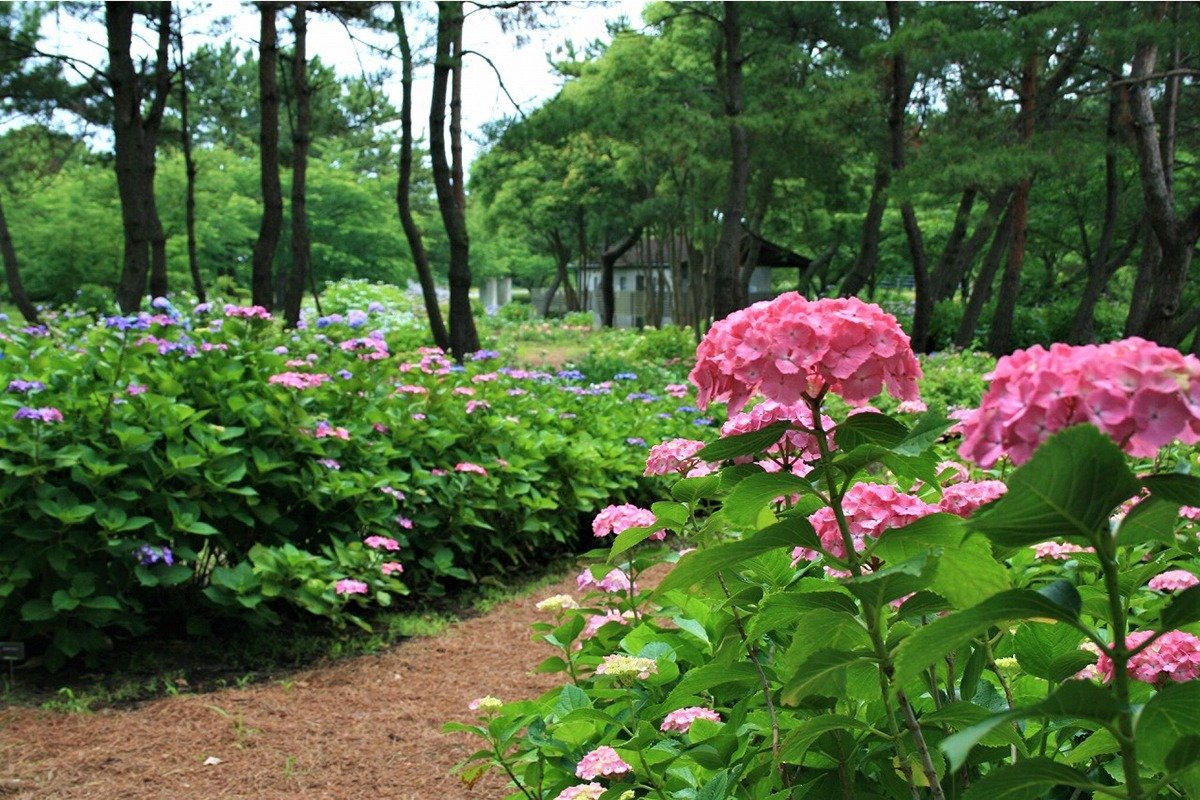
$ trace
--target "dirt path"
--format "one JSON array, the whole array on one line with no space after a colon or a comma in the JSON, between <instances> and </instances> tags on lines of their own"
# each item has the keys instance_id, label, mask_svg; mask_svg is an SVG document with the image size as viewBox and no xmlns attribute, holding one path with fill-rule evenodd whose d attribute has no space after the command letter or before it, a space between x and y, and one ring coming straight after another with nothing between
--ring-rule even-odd
<instances>
[{"instance_id":1,"label":"dirt path","mask_svg":"<svg viewBox=\"0 0 1200 800\"><path fill-rule=\"evenodd\" d=\"M478 739L440 733L446 720L471 721L466 703L487 693L508 700L531 698L558 684L557 676L532 674L531 670L552 651L530 643L528 625L544 615L533 604L548 595L575 590L573 575L526 598L511 601L482 616L459 623L437 637L407 641L389 651L298 674L288 681L161 699L132 709L103 711L93 714L62 714L30 709L0 710L0 797L48 798L208 800L214 798L387 798L391 800L472 800L504 797L504 781L493 774L469 790L449 771L478 747ZM221 763L204 765L212 757Z\"/></svg>"}]
</instances>

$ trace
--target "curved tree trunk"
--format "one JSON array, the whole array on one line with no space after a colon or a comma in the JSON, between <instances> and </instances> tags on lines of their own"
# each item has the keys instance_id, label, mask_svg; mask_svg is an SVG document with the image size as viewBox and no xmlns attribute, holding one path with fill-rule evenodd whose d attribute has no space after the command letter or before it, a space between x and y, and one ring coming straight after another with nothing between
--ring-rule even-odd
<instances>
[{"instance_id":1,"label":"curved tree trunk","mask_svg":"<svg viewBox=\"0 0 1200 800\"><path fill-rule=\"evenodd\" d=\"M299 322L302 301L306 283L309 279L311 249L306 212L307 164L310 141L311 111L311 89L308 78L306 47L307 31L307 8L305 3L300 2L295 5L292 22L295 39L292 68L293 89L296 105L296 123L293 130L293 172L291 192L291 250L292 262L287 281L284 314L287 327L295 327Z\"/></svg>"},{"instance_id":2,"label":"curved tree trunk","mask_svg":"<svg viewBox=\"0 0 1200 800\"><path fill-rule=\"evenodd\" d=\"M974 187L965 187L956 212L954 224L946 244L930 276L930 291L934 303L952 298L958 282L959 268L964 259L964 252L971 215L979 190Z\"/></svg>"},{"instance_id":3,"label":"curved tree trunk","mask_svg":"<svg viewBox=\"0 0 1200 800\"><path fill-rule=\"evenodd\" d=\"M471 309L469 295L472 279L469 262L469 238L466 225L461 142L461 121L462 39L463 17L462 3L457 0L439 0L438 7L437 40L430 118L430 139L433 174L439 207L449 242L450 255L449 274L450 290L449 337L454 358L461 362L467 354L479 350L479 341ZM448 161L446 150L446 115L448 90L450 113L450 157Z\"/></svg>"},{"instance_id":4,"label":"curved tree trunk","mask_svg":"<svg viewBox=\"0 0 1200 800\"><path fill-rule=\"evenodd\" d=\"M721 79L724 89L725 108L730 140L730 167L720 235L716 248L713 305L714 319L722 319L747 304L738 277L742 221L745 211L749 172L749 150L746 132L741 120L744 106L740 11L738 2L723 2L724 16L722 27L724 48L724 70Z\"/></svg>"},{"instance_id":5,"label":"curved tree trunk","mask_svg":"<svg viewBox=\"0 0 1200 800\"><path fill-rule=\"evenodd\" d=\"M851 267L842 282L838 294L844 298L858 295L873 277L878 259L882 220L887 204L887 191L891 178L891 172L882 160L876 166L874 180L866 215L864 219L859 250Z\"/></svg>"},{"instance_id":6,"label":"curved tree trunk","mask_svg":"<svg viewBox=\"0 0 1200 800\"><path fill-rule=\"evenodd\" d=\"M398 39L402 57L401 144L399 170L396 197L400 220L409 245L420 285L432 337L437 347L445 351L450 350L450 339L443 321L431 267L421 231L416 222L411 205L411 184L413 163L412 104L413 59L403 17L403 3L396 0L392 5L395 29Z\"/></svg>"},{"instance_id":7,"label":"curved tree trunk","mask_svg":"<svg viewBox=\"0 0 1200 800\"><path fill-rule=\"evenodd\" d=\"M279 116L278 57L275 4L263 2L258 4L260 15L259 70L260 141L260 181L263 209L258 235L253 249L251 283L252 303L268 309L273 308L275 295L272 268L281 233L283 221L283 203L279 167Z\"/></svg>"},{"instance_id":8,"label":"curved tree trunk","mask_svg":"<svg viewBox=\"0 0 1200 800\"><path fill-rule=\"evenodd\" d=\"M159 23L159 33L154 72L154 93L144 117L142 85L131 54L133 17L138 9L137 4L109 2L105 6L105 21L109 59L108 77L113 103L114 162L122 214L124 249L122 273L117 290L117 301L123 312L132 313L140 307L148 276L153 268L154 274L151 290L157 295L166 294L165 238L154 200L155 148L169 89L169 53L171 8L169 2L154 3L154 11Z\"/></svg>"},{"instance_id":9,"label":"curved tree trunk","mask_svg":"<svg viewBox=\"0 0 1200 800\"><path fill-rule=\"evenodd\" d=\"M984 307L989 299L993 282L1011 240L1013 228L1013 210L1010 204L995 232L992 241L974 285L954 339L954 345L960 349L966 349L972 345L977 327Z\"/></svg>"},{"instance_id":10,"label":"curved tree trunk","mask_svg":"<svg viewBox=\"0 0 1200 800\"><path fill-rule=\"evenodd\" d=\"M988 341L988 349L995 356L1007 355L1011 351L1012 330L1015 308L1019 296L1021 272L1026 247L1029 196L1033 177L1025 177L1017 184L1012 203L1012 239L1009 249ZM1018 133L1020 142L1027 147L1033 138L1037 85L1038 55L1032 52L1027 59L1023 72L1018 117Z\"/></svg>"},{"instance_id":11,"label":"curved tree trunk","mask_svg":"<svg viewBox=\"0 0 1200 800\"><path fill-rule=\"evenodd\" d=\"M20 277L18 260L7 223L2 204L0 204L0 257L3 261L7 288L14 303L26 321L32 324L38 324L39 320L36 308L27 295Z\"/></svg>"},{"instance_id":12,"label":"curved tree trunk","mask_svg":"<svg viewBox=\"0 0 1200 800\"><path fill-rule=\"evenodd\" d=\"M601 265L600 284L602 304L602 327L613 328L615 309L615 296L613 284L613 274L616 261L630 249L640 240L642 232L642 226L638 226L622 240L605 250L601 255Z\"/></svg>"}]
</instances>

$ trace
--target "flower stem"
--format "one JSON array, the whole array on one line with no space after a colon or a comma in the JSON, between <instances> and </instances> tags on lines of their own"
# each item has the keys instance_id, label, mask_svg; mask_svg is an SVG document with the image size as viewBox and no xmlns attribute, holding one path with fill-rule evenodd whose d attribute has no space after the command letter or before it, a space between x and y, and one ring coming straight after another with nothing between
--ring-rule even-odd
<instances>
[{"instance_id":1,"label":"flower stem","mask_svg":"<svg viewBox=\"0 0 1200 800\"><path fill-rule=\"evenodd\" d=\"M1139 775L1133 726L1133 714L1130 704L1130 689L1128 667L1131 653L1126 641L1127 618L1118 580L1118 565L1116 561L1116 543L1114 537L1102 534L1098 538L1097 552L1102 570L1109 603L1112 637L1109 647L1110 657L1113 663L1113 685L1119 708L1117 738L1120 749L1125 780L1130 800L1138 800L1144 796Z\"/></svg>"}]
</instances>

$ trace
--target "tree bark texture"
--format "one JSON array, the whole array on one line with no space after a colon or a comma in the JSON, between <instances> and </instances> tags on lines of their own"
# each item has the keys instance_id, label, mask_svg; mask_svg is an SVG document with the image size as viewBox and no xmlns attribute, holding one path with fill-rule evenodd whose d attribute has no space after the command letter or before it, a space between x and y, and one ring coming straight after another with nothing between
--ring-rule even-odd
<instances>
[{"instance_id":1,"label":"tree bark texture","mask_svg":"<svg viewBox=\"0 0 1200 800\"><path fill-rule=\"evenodd\" d=\"M1131 124L1139 165L1139 174L1148 221L1162 255L1150 280L1143 281L1140 273L1138 283L1149 284L1150 290L1144 317L1135 330L1143 337L1168 347L1179 343L1175 338L1181 296L1200 231L1200 204L1185 215L1176 214L1172 174L1173 152L1164 155L1163 143L1173 144L1174 134L1166 124L1161 141L1156 125L1149 84L1157 58L1157 44L1149 40L1138 45L1131 73L1130 104ZM1162 19L1167 3L1156 5L1155 18ZM1166 122L1173 122L1175 111L1168 107ZM1169 90L1166 98L1169 106L1172 98ZM1153 262L1144 258L1143 265Z\"/></svg>"},{"instance_id":2,"label":"tree bark texture","mask_svg":"<svg viewBox=\"0 0 1200 800\"><path fill-rule=\"evenodd\" d=\"M291 266L288 276L285 299L284 317L287 327L295 327L299 322L302 301L310 267L311 248L306 214L307 167L311 122L311 88L308 77L307 52L307 5L303 2L297 2L292 17L292 24L295 40L292 67L293 90L296 106L295 124L293 130L293 171L291 193Z\"/></svg>"},{"instance_id":3,"label":"tree bark texture","mask_svg":"<svg viewBox=\"0 0 1200 800\"><path fill-rule=\"evenodd\" d=\"M859 294L873 277L878 259L882 220L887 204L887 190L890 184L891 173L886 163L881 160L876 166L873 184L866 215L864 219L859 250L850 269L844 278L839 290L839 296L850 297Z\"/></svg>"},{"instance_id":4,"label":"tree bark texture","mask_svg":"<svg viewBox=\"0 0 1200 800\"><path fill-rule=\"evenodd\" d=\"M142 112L144 97L131 53L133 19L138 6L129 3L107 2L104 8L109 60L108 77L113 103L114 160L122 217L124 244L122 271L117 290L117 300L122 312L132 313L140 307L148 275L153 271L151 291L155 296L166 294L165 237L154 199L155 157L157 138L170 87L169 56L171 6L169 2L154 3L154 11L160 25L154 72L154 94L144 118Z\"/></svg>"},{"instance_id":5,"label":"tree bark texture","mask_svg":"<svg viewBox=\"0 0 1200 800\"><path fill-rule=\"evenodd\" d=\"M442 317L431 267L421 231L413 214L411 202L411 187L413 163L412 104L413 62L411 49L403 17L403 3L398 1L392 3L395 29L400 46L402 65L401 86L402 90L401 109L401 148L396 198L399 216L410 249L420 285L432 337L437 347L445 351L450 351L450 339Z\"/></svg>"},{"instance_id":6,"label":"tree bark texture","mask_svg":"<svg viewBox=\"0 0 1200 800\"><path fill-rule=\"evenodd\" d=\"M954 339L954 346L963 350L972 346L974 338L983 309L989 298L994 279L1010 243L1013 229L1013 209L1009 204L999 225L996 229L991 243L973 287Z\"/></svg>"},{"instance_id":7,"label":"tree bark texture","mask_svg":"<svg viewBox=\"0 0 1200 800\"><path fill-rule=\"evenodd\" d=\"M436 49L430 119L430 139L433 173L439 208L447 235L450 253L449 276L450 290L449 337L454 358L461 362L467 354L480 348L471 308L469 294L472 279L469 262L469 238L466 225L461 142L461 100L463 7L459 0L439 0ZM450 114L449 137L450 156L447 158L446 117L448 92Z\"/></svg>"},{"instance_id":8,"label":"tree bark texture","mask_svg":"<svg viewBox=\"0 0 1200 800\"><path fill-rule=\"evenodd\" d=\"M730 166L720 234L716 249L713 303L713 319L722 319L747 304L738 279L742 220L745 213L749 171L749 149L746 131L742 123L744 105L740 10L738 2L723 2L724 16L722 26L724 58L723 73L720 77L724 90L725 111L730 138Z\"/></svg>"},{"instance_id":9,"label":"tree bark texture","mask_svg":"<svg viewBox=\"0 0 1200 800\"><path fill-rule=\"evenodd\" d=\"M931 274L930 281L931 295L935 303L952 298L958 283L971 216L978 193L976 187L965 187L956 212L954 224L946 244Z\"/></svg>"},{"instance_id":10,"label":"tree bark texture","mask_svg":"<svg viewBox=\"0 0 1200 800\"><path fill-rule=\"evenodd\" d=\"M25 290L20 276L18 259L16 253L7 223L2 203L0 206L0 257L3 261L6 283L10 296L25 320L31 324L38 324L39 320L36 308L29 298Z\"/></svg>"},{"instance_id":11,"label":"tree bark texture","mask_svg":"<svg viewBox=\"0 0 1200 800\"><path fill-rule=\"evenodd\" d=\"M1029 197L1033 177L1027 176L1017 183L1011 206L1011 218L1012 234L988 340L988 350L995 356L1007 355L1012 349L1012 337L1015 308L1020 293L1020 281L1026 246ZM1028 56L1023 70L1018 117L1018 138L1023 145L1028 146L1032 140L1034 128L1034 115L1036 111L1038 58L1035 51Z\"/></svg>"},{"instance_id":12,"label":"tree bark texture","mask_svg":"<svg viewBox=\"0 0 1200 800\"><path fill-rule=\"evenodd\" d=\"M182 28L182 17L180 16L176 36L177 57L179 67L180 89L180 101L181 143L185 166L186 189L185 194L185 222L187 257L195 295L199 303L206 302L206 293L198 262L195 226L195 193L197 170L192 151L191 132L189 122L189 98L187 68L183 47Z\"/></svg>"},{"instance_id":13,"label":"tree bark texture","mask_svg":"<svg viewBox=\"0 0 1200 800\"><path fill-rule=\"evenodd\" d=\"M273 308L275 295L272 268L282 229L283 219L283 204L279 160L279 112L278 55L275 3L258 3L260 15L259 66L260 152L260 184L263 203L263 212L252 256L251 292L253 304L269 309Z\"/></svg>"},{"instance_id":14,"label":"tree bark texture","mask_svg":"<svg viewBox=\"0 0 1200 800\"><path fill-rule=\"evenodd\" d=\"M613 328L615 309L615 297L613 275L615 262L640 240L643 228L639 225L624 238L601 253L601 264L600 283L602 306L602 327Z\"/></svg>"}]
</instances>

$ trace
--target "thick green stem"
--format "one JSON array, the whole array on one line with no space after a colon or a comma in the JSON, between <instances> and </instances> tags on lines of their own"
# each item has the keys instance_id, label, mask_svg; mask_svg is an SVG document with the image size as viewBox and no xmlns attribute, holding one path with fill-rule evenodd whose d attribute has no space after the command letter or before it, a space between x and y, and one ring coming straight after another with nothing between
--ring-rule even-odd
<instances>
[{"instance_id":1,"label":"thick green stem","mask_svg":"<svg viewBox=\"0 0 1200 800\"><path fill-rule=\"evenodd\" d=\"M1113 663L1113 687L1119 707L1117 739L1120 749L1128 797L1132 800L1139 800L1144 796L1139 775L1133 726L1133 714L1130 703L1128 664L1131 655L1126 640L1126 614L1118 580L1118 565L1116 561L1116 542L1112 537L1101 532L1097 549L1108 597L1111 620L1112 641L1109 646L1110 656Z\"/></svg>"}]
</instances>

